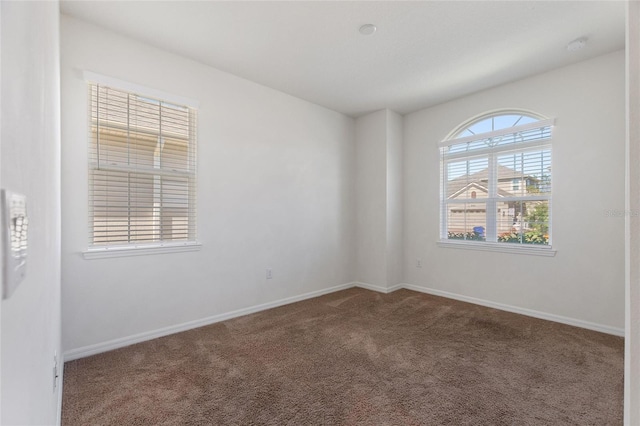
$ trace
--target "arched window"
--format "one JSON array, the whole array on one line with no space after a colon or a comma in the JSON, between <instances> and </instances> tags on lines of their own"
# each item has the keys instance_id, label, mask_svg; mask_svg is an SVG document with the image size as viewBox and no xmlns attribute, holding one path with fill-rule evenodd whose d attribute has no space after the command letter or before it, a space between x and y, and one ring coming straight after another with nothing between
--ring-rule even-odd
<instances>
[{"instance_id":1,"label":"arched window","mask_svg":"<svg viewBox=\"0 0 640 426\"><path fill-rule=\"evenodd\" d=\"M536 245L550 248L551 240L550 218L551 190L551 145L553 120L531 112L509 110L489 113L469 120L459 126L440 144L441 154L441 241L464 243L470 241L474 244L493 243L504 246L508 243L520 245Z\"/></svg>"}]
</instances>

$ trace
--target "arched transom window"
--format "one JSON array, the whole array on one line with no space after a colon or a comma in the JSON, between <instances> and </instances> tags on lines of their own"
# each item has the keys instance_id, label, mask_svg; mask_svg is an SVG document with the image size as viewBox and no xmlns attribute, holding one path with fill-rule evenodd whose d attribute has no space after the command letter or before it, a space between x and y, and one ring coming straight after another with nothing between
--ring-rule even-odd
<instances>
[{"instance_id":1,"label":"arched transom window","mask_svg":"<svg viewBox=\"0 0 640 426\"><path fill-rule=\"evenodd\" d=\"M539 247L551 247L551 205L552 155L551 146L553 121L534 113L514 111L501 111L483 115L467 121L454 130L440 145L441 153L441 241L484 245L491 243L498 245L535 245Z\"/></svg>"}]
</instances>

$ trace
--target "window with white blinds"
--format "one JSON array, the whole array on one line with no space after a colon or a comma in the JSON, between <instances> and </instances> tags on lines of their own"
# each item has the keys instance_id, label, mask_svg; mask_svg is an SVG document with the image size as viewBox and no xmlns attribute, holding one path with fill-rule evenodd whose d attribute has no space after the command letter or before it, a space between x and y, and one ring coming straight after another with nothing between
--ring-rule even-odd
<instances>
[{"instance_id":1,"label":"window with white blinds","mask_svg":"<svg viewBox=\"0 0 640 426\"><path fill-rule=\"evenodd\" d=\"M124 246L129 247L196 242L196 109L115 89L97 84L89 83L89 248Z\"/></svg>"},{"instance_id":2,"label":"window with white blinds","mask_svg":"<svg viewBox=\"0 0 640 426\"><path fill-rule=\"evenodd\" d=\"M517 112L502 112L484 116L464 125L449 138L440 144L441 154L441 241L476 244L489 243L551 247L551 190L552 186L551 147L553 120Z\"/></svg>"}]
</instances>

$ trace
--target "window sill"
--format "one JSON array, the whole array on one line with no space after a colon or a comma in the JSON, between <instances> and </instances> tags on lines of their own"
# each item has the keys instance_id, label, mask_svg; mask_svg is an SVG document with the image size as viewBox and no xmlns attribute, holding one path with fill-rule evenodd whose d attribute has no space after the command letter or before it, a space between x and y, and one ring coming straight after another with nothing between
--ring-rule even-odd
<instances>
[{"instance_id":1,"label":"window sill","mask_svg":"<svg viewBox=\"0 0 640 426\"><path fill-rule=\"evenodd\" d=\"M460 249L483 251L498 252L513 254L520 254L541 256L552 257L556 255L556 251L550 246L519 245L508 243L476 242L453 241L447 240L437 241L438 247Z\"/></svg>"},{"instance_id":2,"label":"window sill","mask_svg":"<svg viewBox=\"0 0 640 426\"><path fill-rule=\"evenodd\" d=\"M83 253L83 257L88 260L106 258L161 254L180 252L199 251L203 245L197 242L187 242L183 243L175 243L153 244L126 246L119 246L91 248Z\"/></svg>"}]
</instances>

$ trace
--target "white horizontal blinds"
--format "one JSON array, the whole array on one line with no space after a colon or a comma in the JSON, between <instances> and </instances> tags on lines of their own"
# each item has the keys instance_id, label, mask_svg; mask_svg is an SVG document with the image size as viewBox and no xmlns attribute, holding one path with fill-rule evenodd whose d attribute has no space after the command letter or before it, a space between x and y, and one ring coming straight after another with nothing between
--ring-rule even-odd
<instances>
[{"instance_id":1,"label":"white horizontal blinds","mask_svg":"<svg viewBox=\"0 0 640 426\"><path fill-rule=\"evenodd\" d=\"M89 149L90 177L89 186L90 246L100 246L189 241L195 240L196 224L195 210L196 166L196 111L190 108L152 99L94 84L89 84L90 97L90 145Z\"/></svg>"},{"instance_id":2,"label":"white horizontal blinds","mask_svg":"<svg viewBox=\"0 0 640 426\"><path fill-rule=\"evenodd\" d=\"M551 148L541 143L540 147L533 147L526 151L498 155L498 184L504 201L498 204L498 216L501 221L499 228L498 241L537 244L549 244L549 206L551 191Z\"/></svg>"},{"instance_id":3,"label":"white horizontal blinds","mask_svg":"<svg viewBox=\"0 0 640 426\"><path fill-rule=\"evenodd\" d=\"M489 159L485 156L464 160L454 160L446 163L446 169L447 177L444 189L445 200L447 200L445 209L448 238L459 239L482 239L486 225L486 213L489 190L487 169L488 170ZM448 200L455 200L455 202L448 202Z\"/></svg>"},{"instance_id":4,"label":"white horizontal blinds","mask_svg":"<svg viewBox=\"0 0 640 426\"><path fill-rule=\"evenodd\" d=\"M549 211L551 196L551 146L552 120L541 120L524 115L509 114L486 118L475 123L458 133L456 138L441 143L442 160L441 217L441 238L448 239L530 244L550 244Z\"/></svg>"}]
</instances>

